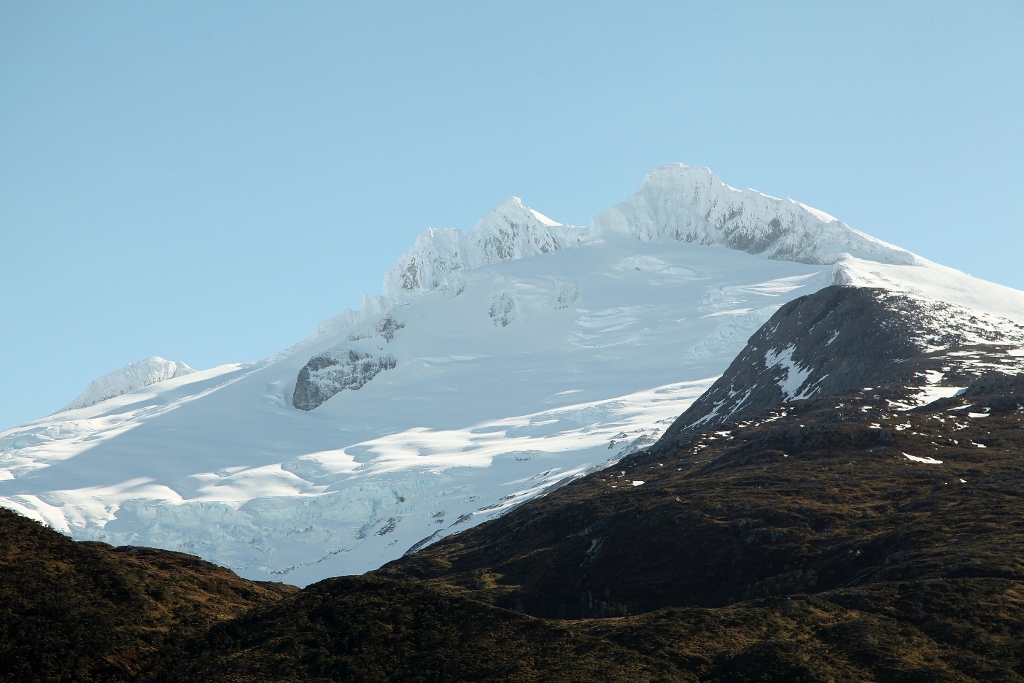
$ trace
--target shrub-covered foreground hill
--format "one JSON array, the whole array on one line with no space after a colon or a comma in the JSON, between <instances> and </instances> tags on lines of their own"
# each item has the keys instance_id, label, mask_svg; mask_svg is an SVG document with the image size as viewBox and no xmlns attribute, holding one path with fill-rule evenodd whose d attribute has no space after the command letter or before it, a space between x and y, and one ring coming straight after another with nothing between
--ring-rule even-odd
<instances>
[{"instance_id":1,"label":"shrub-covered foreground hill","mask_svg":"<svg viewBox=\"0 0 1024 683\"><path fill-rule=\"evenodd\" d=\"M298 589L286 585L248 581L223 568L183 554L138 547L115 548L105 544L75 542L50 529L0 507L0 681L130 681L173 654L181 641L204 634L212 624L238 616L254 606L272 603Z\"/></svg>"}]
</instances>

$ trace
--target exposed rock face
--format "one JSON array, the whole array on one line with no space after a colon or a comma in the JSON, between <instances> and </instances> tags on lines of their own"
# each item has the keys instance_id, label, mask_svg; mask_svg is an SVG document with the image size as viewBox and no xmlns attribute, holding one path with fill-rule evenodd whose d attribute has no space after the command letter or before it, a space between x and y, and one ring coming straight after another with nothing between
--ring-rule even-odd
<instances>
[{"instance_id":1,"label":"exposed rock face","mask_svg":"<svg viewBox=\"0 0 1024 683\"><path fill-rule=\"evenodd\" d=\"M389 342L393 339L396 332L405 327L404 323L395 318L392 314L388 313L377 323L376 328L377 333Z\"/></svg>"},{"instance_id":2,"label":"exposed rock face","mask_svg":"<svg viewBox=\"0 0 1024 683\"><path fill-rule=\"evenodd\" d=\"M299 372L293 394L292 403L295 408L307 411L314 409L342 390L358 390L381 372L395 368L397 363L395 358L390 354L379 356L347 348L334 348L314 356Z\"/></svg>"},{"instance_id":3,"label":"exposed rock face","mask_svg":"<svg viewBox=\"0 0 1024 683\"><path fill-rule=\"evenodd\" d=\"M372 319L357 327L347 335L346 339L351 342L354 342L375 337L379 337L383 338L385 342L390 342L398 331L405 328L405 324L399 320L390 312L386 312L382 317L374 322Z\"/></svg>"},{"instance_id":4,"label":"exposed rock face","mask_svg":"<svg viewBox=\"0 0 1024 683\"><path fill-rule=\"evenodd\" d=\"M1024 347L1024 327L1007 320L982 315L959 307L880 289L833 286L786 304L757 332L719 380L671 425L653 450L665 449L697 433L726 426L788 401L837 395L881 384L923 391L929 387L965 386L989 370L1019 371L1024 368L1024 359L1007 351Z\"/></svg>"},{"instance_id":5,"label":"exposed rock face","mask_svg":"<svg viewBox=\"0 0 1024 683\"><path fill-rule=\"evenodd\" d=\"M580 294L578 286L571 282L557 281L555 283L556 294L552 303L553 308L557 310L563 310L568 309L575 305L579 298Z\"/></svg>"},{"instance_id":6,"label":"exposed rock face","mask_svg":"<svg viewBox=\"0 0 1024 683\"><path fill-rule=\"evenodd\" d=\"M505 293L503 293L494 298L488 312L493 324L497 327L507 327L516 318L516 307L514 298Z\"/></svg>"}]
</instances>

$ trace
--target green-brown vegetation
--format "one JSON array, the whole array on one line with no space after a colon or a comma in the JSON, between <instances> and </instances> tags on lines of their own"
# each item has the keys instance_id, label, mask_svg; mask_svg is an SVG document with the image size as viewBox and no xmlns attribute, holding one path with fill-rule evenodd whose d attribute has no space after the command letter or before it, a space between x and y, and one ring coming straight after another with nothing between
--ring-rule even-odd
<instances>
[{"instance_id":1,"label":"green-brown vegetation","mask_svg":"<svg viewBox=\"0 0 1024 683\"><path fill-rule=\"evenodd\" d=\"M173 653L177 644L206 631L214 623L235 617L252 607L272 602L297 589L287 586L246 581L227 570L189 555L135 547L114 548L103 543L77 543L31 520L0 507L0 681L119 681L133 679Z\"/></svg>"}]
</instances>

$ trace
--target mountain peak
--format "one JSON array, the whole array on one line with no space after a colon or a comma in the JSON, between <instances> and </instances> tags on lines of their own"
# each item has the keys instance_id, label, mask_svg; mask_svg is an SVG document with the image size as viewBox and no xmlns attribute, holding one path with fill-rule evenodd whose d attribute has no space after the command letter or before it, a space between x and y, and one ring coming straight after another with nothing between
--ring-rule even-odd
<instances>
[{"instance_id":1,"label":"mountain peak","mask_svg":"<svg viewBox=\"0 0 1024 683\"><path fill-rule=\"evenodd\" d=\"M581 241L586 234L586 230L562 224L524 205L519 197L512 196L479 219L473 228L467 234L457 229L443 229L429 228L420 233L412 249L405 253L387 272L384 282L384 297L399 298L435 289L452 278L460 271L555 251L569 244Z\"/></svg>"},{"instance_id":2,"label":"mountain peak","mask_svg":"<svg viewBox=\"0 0 1024 683\"><path fill-rule=\"evenodd\" d=\"M494 210L478 221L478 226L485 221L488 216L499 216L531 222L536 221L547 227L555 227L563 225L538 211L529 207L525 206L520 198L516 196L512 196L497 206Z\"/></svg>"},{"instance_id":3,"label":"mountain peak","mask_svg":"<svg viewBox=\"0 0 1024 683\"><path fill-rule=\"evenodd\" d=\"M419 235L414 246L388 271L383 285L386 298L400 298L439 287L456 272L554 251L604 233L617 233L645 242L667 240L722 246L773 259L828 266L852 257L893 265L921 265L924 260L910 252L857 231L831 215L795 200L778 198L750 189L739 190L726 184L708 168L677 163L660 166L647 173L635 194L594 218L589 229L562 224L525 205L514 195L483 216L468 233L451 229L427 229Z\"/></svg>"},{"instance_id":4,"label":"mountain peak","mask_svg":"<svg viewBox=\"0 0 1024 683\"><path fill-rule=\"evenodd\" d=\"M593 226L596 231L621 233L645 241L670 239L707 245L719 245L771 258L813 264L833 264L849 256L896 265L916 265L921 260L910 252L859 232L826 213L790 199L780 199L750 189L740 190L726 184L708 168L671 164L656 168L646 175L639 188L631 197L594 218Z\"/></svg>"}]
</instances>

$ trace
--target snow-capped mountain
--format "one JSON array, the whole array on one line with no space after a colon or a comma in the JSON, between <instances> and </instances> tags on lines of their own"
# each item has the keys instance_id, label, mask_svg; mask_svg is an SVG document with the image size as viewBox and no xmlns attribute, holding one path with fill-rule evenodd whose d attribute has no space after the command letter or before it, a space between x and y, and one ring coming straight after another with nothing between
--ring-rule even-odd
<instances>
[{"instance_id":1,"label":"snow-capped mountain","mask_svg":"<svg viewBox=\"0 0 1024 683\"><path fill-rule=\"evenodd\" d=\"M558 484L651 443L723 373L750 336L790 300L837 283L879 287L1024 322L1024 293L971 278L865 235L809 206L727 186L708 170L673 164L651 172L634 195L582 227L562 225L512 198L481 219L472 230L428 229L385 275L384 293L321 324L310 338L257 364L226 366L134 384L130 378L107 383L125 389L0 434L0 503L80 538L193 552L253 578L274 578L302 584L332 575L362 572L493 516Z\"/></svg>"}]
</instances>

